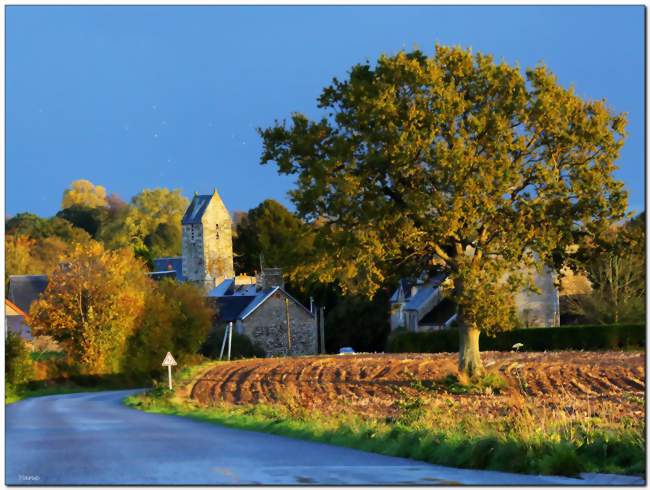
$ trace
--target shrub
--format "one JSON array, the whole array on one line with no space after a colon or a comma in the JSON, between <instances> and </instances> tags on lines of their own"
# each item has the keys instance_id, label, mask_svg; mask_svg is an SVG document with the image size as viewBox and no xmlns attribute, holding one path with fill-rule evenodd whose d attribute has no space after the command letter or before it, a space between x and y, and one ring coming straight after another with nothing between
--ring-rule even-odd
<instances>
[{"instance_id":1,"label":"shrub","mask_svg":"<svg viewBox=\"0 0 650 490\"><path fill-rule=\"evenodd\" d=\"M192 284L166 280L154 284L145 299L144 310L134 334L129 338L123 365L123 372L146 373L151 376L159 376L165 372L161 368L162 359L168 351L172 352L176 360L186 365L197 362L199 359L193 358L207 337L212 324L213 310L205 300L201 291Z\"/></svg>"},{"instance_id":2,"label":"shrub","mask_svg":"<svg viewBox=\"0 0 650 490\"><path fill-rule=\"evenodd\" d=\"M480 349L486 351L510 351L515 343L523 343L522 351L585 350L611 350L636 348L641 349L645 348L645 324L618 325L593 325L519 329L499 333L492 337L482 335L480 339ZM388 340L387 352L458 352L458 330L453 329L430 332L394 332Z\"/></svg>"},{"instance_id":3,"label":"shrub","mask_svg":"<svg viewBox=\"0 0 650 490\"><path fill-rule=\"evenodd\" d=\"M28 381L31 377L33 370L33 364L30 353L24 340L16 332L8 331L5 343L5 377L7 384L15 387Z\"/></svg>"},{"instance_id":4,"label":"shrub","mask_svg":"<svg viewBox=\"0 0 650 490\"><path fill-rule=\"evenodd\" d=\"M245 335L238 334L233 330L232 336L231 359L258 357L265 357L266 353L259 345L255 344ZM200 352L207 357L218 360L226 328L225 326L219 326L212 331L203 345ZM226 356L228 346L226 344L224 351L224 356Z\"/></svg>"}]
</instances>

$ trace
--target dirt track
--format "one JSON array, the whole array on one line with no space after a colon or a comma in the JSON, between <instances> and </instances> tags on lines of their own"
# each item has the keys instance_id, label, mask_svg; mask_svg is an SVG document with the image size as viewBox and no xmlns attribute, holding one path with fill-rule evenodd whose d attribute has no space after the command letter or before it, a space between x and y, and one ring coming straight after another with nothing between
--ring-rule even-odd
<instances>
[{"instance_id":1,"label":"dirt track","mask_svg":"<svg viewBox=\"0 0 650 490\"><path fill-rule=\"evenodd\" d=\"M349 356L255 359L221 364L205 373L192 388L191 397L203 405L223 401L231 403L244 404L261 402L272 403L291 396L303 406L323 410L334 410L341 406L351 407L369 414L388 415L393 414L396 401L405 394L417 392L417 382L434 382L456 372L457 354L360 354ZM514 353L488 352L481 355L486 368L501 372L510 386L505 395L516 391L534 399L571 399L575 402L583 401L617 403L624 414L639 412L638 399L644 397L645 383L644 353L635 352L582 352Z\"/></svg>"}]
</instances>

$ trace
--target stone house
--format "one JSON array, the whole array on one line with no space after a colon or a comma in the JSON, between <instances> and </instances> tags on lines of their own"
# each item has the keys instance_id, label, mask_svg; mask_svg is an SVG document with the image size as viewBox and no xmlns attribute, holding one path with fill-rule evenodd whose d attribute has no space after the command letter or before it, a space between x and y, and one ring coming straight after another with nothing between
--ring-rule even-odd
<instances>
[{"instance_id":1,"label":"stone house","mask_svg":"<svg viewBox=\"0 0 650 490\"><path fill-rule=\"evenodd\" d=\"M398 328L405 328L410 331L426 331L450 328L456 318L455 304L444 294L447 277L444 273L423 274L414 279L402 279L390 299L390 316L391 330ZM556 285L556 274L547 266L541 272L533 271L534 281L539 293L529 290L522 290L515 295L515 303L522 327L548 327L559 326L560 312L559 291Z\"/></svg>"},{"instance_id":2,"label":"stone house","mask_svg":"<svg viewBox=\"0 0 650 490\"><path fill-rule=\"evenodd\" d=\"M262 284L249 286L235 286L233 279L224 281L223 287L210 292L208 298L216 306L217 312L216 324L221 325L233 322L235 332L248 336L252 341L264 350L267 356L302 355L317 354L317 335L314 315L279 285L266 287Z\"/></svg>"}]
</instances>

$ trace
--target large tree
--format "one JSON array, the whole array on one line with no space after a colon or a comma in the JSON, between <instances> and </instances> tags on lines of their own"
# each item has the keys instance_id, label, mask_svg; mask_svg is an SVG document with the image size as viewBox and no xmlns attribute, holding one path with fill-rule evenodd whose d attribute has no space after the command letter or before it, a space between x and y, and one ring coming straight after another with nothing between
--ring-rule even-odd
<instances>
[{"instance_id":1,"label":"large tree","mask_svg":"<svg viewBox=\"0 0 650 490\"><path fill-rule=\"evenodd\" d=\"M290 125L283 121L260 131L264 145L262 163L275 162L280 172L296 176L297 188L290 193L299 214L307 220L320 222L312 259L298 268L296 274L339 283L345 289L370 295L406 265L412 272L438 266L449 273L458 307L460 342L459 369L470 375L483 372L479 351L479 332L491 333L512 326L514 291L531 284L529 276L520 272L535 264L562 265L568 245L601 231L624 216L627 198L622 185L612 174L624 139L625 116L613 113L603 101L584 100L565 87L542 65L526 70L493 61L493 57L455 47L437 46L432 57L417 51L380 57L376 64L364 63L353 66L346 80L336 80L322 92L317 105L326 112L317 122L294 113Z\"/></svg>"},{"instance_id":2,"label":"large tree","mask_svg":"<svg viewBox=\"0 0 650 490\"><path fill-rule=\"evenodd\" d=\"M145 248L150 252L162 255L176 255L180 254L181 219L190 202L177 190L170 190L166 188L145 189L131 199L131 204L124 210L118 211L114 220L102 229L101 239L110 247L114 248L130 246L137 250ZM145 242L151 243L152 248L148 247ZM162 223L166 226L158 228ZM175 230L168 230L169 226Z\"/></svg>"},{"instance_id":3,"label":"large tree","mask_svg":"<svg viewBox=\"0 0 650 490\"><path fill-rule=\"evenodd\" d=\"M62 265L50 274L47 288L40 298L32 304L30 311L32 333L36 336L49 335L63 346L73 362L89 374L105 374L119 371L127 345L127 340L136 329L138 320L143 312L146 293L152 289L151 280L147 278L142 263L135 258L129 249L105 251L100 243L93 241L84 246L78 245L65 257Z\"/></svg>"},{"instance_id":4,"label":"large tree","mask_svg":"<svg viewBox=\"0 0 650 490\"><path fill-rule=\"evenodd\" d=\"M312 237L310 227L275 200L267 199L244 215L241 215L236 228L236 236L233 242L237 271L252 274L260 268L260 256L267 267L281 267L288 272L311 245Z\"/></svg>"}]
</instances>

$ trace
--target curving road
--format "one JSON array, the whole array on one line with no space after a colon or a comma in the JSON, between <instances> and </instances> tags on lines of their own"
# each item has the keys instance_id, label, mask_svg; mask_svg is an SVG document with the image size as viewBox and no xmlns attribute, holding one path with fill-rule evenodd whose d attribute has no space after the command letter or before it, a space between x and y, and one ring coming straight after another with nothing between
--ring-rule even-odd
<instances>
[{"instance_id":1,"label":"curving road","mask_svg":"<svg viewBox=\"0 0 650 490\"><path fill-rule=\"evenodd\" d=\"M641 479L600 475L585 475L584 479L522 475L485 471L461 470L322 444L260 433L231 429L178 417L145 413L122 406L121 400L133 391L70 394L27 399L6 407L6 484L36 485L107 484L405 484L417 485L454 484L644 484Z\"/></svg>"}]
</instances>

